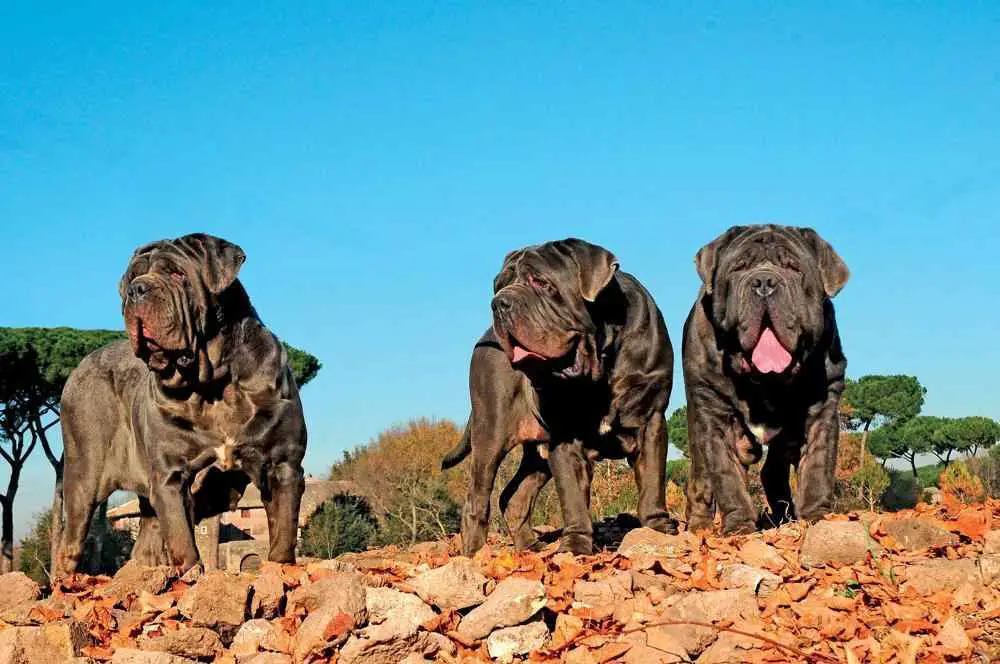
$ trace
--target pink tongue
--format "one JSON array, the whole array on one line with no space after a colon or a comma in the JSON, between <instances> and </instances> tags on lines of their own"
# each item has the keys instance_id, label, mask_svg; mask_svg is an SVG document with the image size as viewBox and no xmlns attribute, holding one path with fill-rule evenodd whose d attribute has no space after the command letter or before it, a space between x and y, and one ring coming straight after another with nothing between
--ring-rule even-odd
<instances>
[{"instance_id":1,"label":"pink tongue","mask_svg":"<svg viewBox=\"0 0 1000 664\"><path fill-rule=\"evenodd\" d=\"M512 349L512 363L516 364L527 358L531 358L543 361L544 357L527 349L515 344Z\"/></svg>"},{"instance_id":2,"label":"pink tongue","mask_svg":"<svg viewBox=\"0 0 1000 664\"><path fill-rule=\"evenodd\" d=\"M786 370L791 363L792 359L791 355L780 343L770 328L765 328L752 354L752 361L754 366L763 373L780 373Z\"/></svg>"}]
</instances>

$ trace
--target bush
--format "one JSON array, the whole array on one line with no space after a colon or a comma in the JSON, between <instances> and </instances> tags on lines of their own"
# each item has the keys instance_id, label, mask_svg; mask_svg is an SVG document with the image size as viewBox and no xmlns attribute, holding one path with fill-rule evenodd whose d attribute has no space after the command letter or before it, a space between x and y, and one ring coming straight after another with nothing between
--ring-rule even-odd
<instances>
[{"instance_id":1,"label":"bush","mask_svg":"<svg viewBox=\"0 0 1000 664\"><path fill-rule=\"evenodd\" d=\"M882 499L883 507L890 511L896 511L913 508L921 501L923 488L918 479L908 470L902 471L889 471L890 484Z\"/></svg>"},{"instance_id":2,"label":"bush","mask_svg":"<svg viewBox=\"0 0 1000 664\"><path fill-rule=\"evenodd\" d=\"M594 519L599 520L605 517L612 517L625 513L634 514L638 507L638 492L632 468L625 462L612 460L600 463L596 466L591 488L591 514Z\"/></svg>"},{"instance_id":3,"label":"bush","mask_svg":"<svg viewBox=\"0 0 1000 664\"><path fill-rule=\"evenodd\" d=\"M875 511L887 489L890 487L891 481L889 474L878 462L868 457L863 464L850 479L850 486L857 500L869 511Z\"/></svg>"},{"instance_id":4,"label":"bush","mask_svg":"<svg viewBox=\"0 0 1000 664\"><path fill-rule=\"evenodd\" d=\"M940 476L940 486L941 490L953 496L965 504L969 504L982 501L987 496L983 481L970 471L969 467L962 461L955 461Z\"/></svg>"},{"instance_id":5,"label":"bush","mask_svg":"<svg viewBox=\"0 0 1000 664\"><path fill-rule=\"evenodd\" d=\"M940 464L924 465L917 468L917 472L918 478L922 487L927 488L938 486L940 474L944 471L944 466Z\"/></svg>"},{"instance_id":6,"label":"bush","mask_svg":"<svg viewBox=\"0 0 1000 664\"><path fill-rule=\"evenodd\" d=\"M327 559L334 558L344 553L362 551L371 544L377 531L377 522L371 512L369 505L363 498L347 495L336 495L321 504L302 532L302 540L299 550L302 555Z\"/></svg>"},{"instance_id":7,"label":"bush","mask_svg":"<svg viewBox=\"0 0 1000 664\"><path fill-rule=\"evenodd\" d=\"M1000 498L1000 447L991 448L988 454L971 458L965 462L970 472L981 481L986 495L993 498Z\"/></svg>"},{"instance_id":8,"label":"bush","mask_svg":"<svg viewBox=\"0 0 1000 664\"><path fill-rule=\"evenodd\" d=\"M678 460L668 461L666 467L666 473L668 481L673 481L678 487L686 487L690 471L690 461L687 459L680 459Z\"/></svg>"}]
</instances>

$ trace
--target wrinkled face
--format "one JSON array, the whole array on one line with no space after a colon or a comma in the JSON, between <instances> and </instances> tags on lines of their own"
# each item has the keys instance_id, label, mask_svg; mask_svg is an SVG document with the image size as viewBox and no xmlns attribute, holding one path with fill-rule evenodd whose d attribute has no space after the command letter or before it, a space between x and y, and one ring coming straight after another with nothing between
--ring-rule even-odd
<instances>
[{"instance_id":1,"label":"wrinkled face","mask_svg":"<svg viewBox=\"0 0 1000 664\"><path fill-rule=\"evenodd\" d=\"M848 279L847 267L832 248L811 229L771 225L734 227L699 252L696 263L704 281L706 294L711 295L712 320L732 345L730 350L738 356L738 368L748 373L777 376L795 374L826 329L826 302L841 289Z\"/></svg>"},{"instance_id":2,"label":"wrinkled face","mask_svg":"<svg viewBox=\"0 0 1000 664\"><path fill-rule=\"evenodd\" d=\"M565 377L592 375L599 369L595 337L596 327L588 309L613 278L618 266L616 258L605 249L577 239L568 239L525 248L509 254L494 282L494 297L492 301L493 328L511 364L529 373L543 372Z\"/></svg>"},{"instance_id":3,"label":"wrinkled face","mask_svg":"<svg viewBox=\"0 0 1000 664\"><path fill-rule=\"evenodd\" d=\"M232 284L245 257L239 247L218 238L200 234L193 234L178 239L155 242L142 247L135 252L120 283L120 292L126 329L134 353L154 371L164 373L186 369L195 359L198 337L205 329L207 316L218 295Z\"/></svg>"}]
</instances>

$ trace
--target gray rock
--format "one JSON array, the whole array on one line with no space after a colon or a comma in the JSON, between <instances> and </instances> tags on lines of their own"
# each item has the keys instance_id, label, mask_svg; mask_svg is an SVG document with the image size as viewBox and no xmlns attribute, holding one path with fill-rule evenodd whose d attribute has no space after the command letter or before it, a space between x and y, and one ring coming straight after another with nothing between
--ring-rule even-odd
<instances>
[{"instance_id":1,"label":"gray rock","mask_svg":"<svg viewBox=\"0 0 1000 664\"><path fill-rule=\"evenodd\" d=\"M643 556L662 557L676 557L682 555L688 548L687 542L684 536L664 534L650 528L643 527L631 530L622 540L618 550L619 554L630 559Z\"/></svg>"},{"instance_id":2,"label":"gray rock","mask_svg":"<svg viewBox=\"0 0 1000 664\"><path fill-rule=\"evenodd\" d=\"M369 625L350 638L341 651L338 660L341 664L399 662L412 653L436 652L440 646L431 634L420 630L421 625L433 619L437 614L417 596L389 588L366 588Z\"/></svg>"},{"instance_id":3,"label":"gray rock","mask_svg":"<svg viewBox=\"0 0 1000 664\"><path fill-rule=\"evenodd\" d=\"M144 651L135 649L117 648L111 660L111 664L196 664L195 660L174 655L168 653L151 651Z\"/></svg>"},{"instance_id":4,"label":"gray rock","mask_svg":"<svg viewBox=\"0 0 1000 664\"><path fill-rule=\"evenodd\" d=\"M821 521L808 527L800 552L800 562L803 566L810 567L829 563L852 564L864 560L869 550L875 555L881 554L881 547L871 539L864 524L859 521Z\"/></svg>"},{"instance_id":5,"label":"gray rock","mask_svg":"<svg viewBox=\"0 0 1000 664\"><path fill-rule=\"evenodd\" d=\"M246 619L248 614L252 577L246 574L233 574L219 570L213 570L205 573L190 591L190 613L193 626L210 628L218 632L224 642L228 642Z\"/></svg>"},{"instance_id":6,"label":"gray rock","mask_svg":"<svg viewBox=\"0 0 1000 664\"><path fill-rule=\"evenodd\" d=\"M36 627L11 627L0 631L0 661L4 664L59 664L72 661L81 655L82 649L91 643L86 624L72 620L67 620Z\"/></svg>"},{"instance_id":7,"label":"gray rock","mask_svg":"<svg viewBox=\"0 0 1000 664\"><path fill-rule=\"evenodd\" d=\"M131 595L138 595L143 591L156 595L166 590L171 577L169 568L161 566L157 567L147 567L130 560L115 574L111 582L99 591L102 596L113 596L124 599Z\"/></svg>"},{"instance_id":8,"label":"gray rock","mask_svg":"<svg viewBox=\"0 0 1000 664\"><path fill-rule=\"evenodd\" d=\"M742 545L739 550L739 556L743 562L750 566L757 567L771 571L779 571L786 566L787 562L777 549L770 545L758 539L751 539Z\"/></svg>"},{"instance_id":9,"label":"gray rock","mask_svg":"<svg viewBox=\"0 0 1000 664\"><path fill-rule=\"evenodd\" d=\"M201 627L190 627L168 632L161 636L152 638L141 638L138 643L140 649L146 651L164 652L169 654L192 659L213 659L224 649L218 635L212 630Z\"/></svg>"},{"instance_id":10,"label":"gray rock","mask_svg":"<svg viewBox=\"0 0 1000 664\"><path fill-rule=\"evenodd\" d=\"M267 651L281 653L290 653L293 649L291 637L285 632L275 627L272 623L265 619L254 619L243 624L237 632L233 639L230 650L239 662L253 658L260 651Z\"/></svg>"},{"instance_id":11,"label":"gray rock","mask_svg":"<svg viewBox=\"0 0 1000 664\"><path fill-rule=\"evenodd\" d=\"M515 655L525 655L544 647L549 637L549 632L545 622L537 621L523 625L499 629L491 633L487 639L487 647L490 657L504 662L511 661Z\"/></svg>"},{"instance_id":12,"label":"gray rock","mask_svg":"<svg viewBox=\"0 0 1000 664\"><path fill-rule=\"evenodd\" d=\"M969 584L976 586L982 585L982 577L976 560L969 559L950 560L943 558L915 562L906 568L906 586L912 588L922 595L928 595L941 590L954 590L964 585Z\"/></svg>"},{"instance_id":13,"label":"gray rock","mask_svg":"<svg viewBox=\"0 0 1000 664\"><path fill-rule=\"evenodd\" d=\"M731 564L722 566L720 573L720 579L728 588L745 588L752 591L760 597L766 597L772 594L782 583L782 577L770 572L744 564Z\"/></svg>"},{"instance_id":14,"label":"gray rock","mask_svg":"<svg viewBox=\"0 0 1000 664\"><path fill-rule=\"evenodd\" d=\"M574 586L574 597L575 601L590 607L596 607L613 606L633 596L633 586L632 575L627 572L617 572L606 578L594 581L577 580Z\"/></svg>"},{"instance_id":15,"label":"gray rock","mask_svg":"<svg viewBox=\"0 0 1000 664\"><path fill-rule=\"evenodd\" d=\"M41 589L32 579L22 572L11 572L0 576L0 613L20 605L38 600L41 596Z\"/></svg>"},{"instance_id":16,"label":"gray rock","mask_svg":"<svg viewBox=\"0 0 1000 664\"><path fill-rule=\"evenodd\" d=\"M546 603L546 592L544 587L540 581L514 577L509 577L498 584L483 604L472 610L459 624L458 633L468 640L476 640L484 638L497 628L522 624L535 615Z\"/></svg>"},{"instance_id":17,"label":"gray rock","mask_svg":"<svg viewBox=\"0 0 1000 664\"><path fill-rule=\"evenodd\" d=\"M251 615L258 618L272 619L280 615L285 597L284 583L280 573L269 569L263 569L252 582L253 594L251 604Z\"/></svg>"},{"instance_id":18,"label":"gray rock","mask_svg":"<svg viewBox=\"0 0 1000 664\"><path fill-rule=\"evenodd\" d=\"M460 610L476 606L482 603L486 597L484 590L487 580L472 560L462 557L456 557L445 565L422 573L410 580L410 584L424 601L440 608Z\"/></svg>"},{"instance_id":19,"label":"gray rock","mask_svg":"<svg viewBox=\"0 0 1000 664\"><path fill-rule=\"evenodd\" d=\"M903 549L916 550L932 547L958 543L958 538L951 533L925 520L911 517L887 521L882 527L883 531L894 539Z\"/></svg>"},{"instance_id":20,"label":"gray rock","mask_svg":"<svg viewBox=\"0 0 1000 664\"><path fill-rule=\"evenodd\" d=\"M351 614L357 624L364 620L366 609L366 595L361 575L355 572L344 572L325 577L315 582L301 586L287 596L287 612L293 612L302 607L308 612L313 612L322 606L334 603L341 611Z\"/></svg>"},{"instance_id":21,"label":"gray rock","mask_svg":"<svg viewBox=\"0 0 1000 664\"><path fill-rule=\"evenodd\" d=\"M987 532L985 536L983 554L1000 554L1000 530L992 530Z\"/></svg>"},{"instance_id":22,"label":"gray rock","mask_svg":"<svg viewBox=\"0 0 1000 664\"><path fill-rule=\"evenodd\" d=\"M758 605L754 593L748 589L728 590L686 593L663 611L663 618L671 620L686 620L709 623L724 620L751 619L758 616ZM691 625L671 626L671 636L691 657L696 656L715 641L718 635L717 630Z\"/></svg>"}]
</instances>

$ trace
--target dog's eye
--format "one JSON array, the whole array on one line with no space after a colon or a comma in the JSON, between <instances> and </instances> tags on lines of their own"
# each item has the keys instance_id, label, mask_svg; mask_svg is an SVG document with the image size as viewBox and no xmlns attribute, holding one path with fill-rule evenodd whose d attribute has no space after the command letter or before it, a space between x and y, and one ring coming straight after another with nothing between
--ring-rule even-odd
<instances>
[{"instance_id":1,"label":"dog's eye","mask_svg":"<svg viewBox=\"0 0 1000 664\"><path fill-rule=\"evenodd\" d=\"M538 290L542 290L548 292L552 291L551 283L546 280L537 276L529 274L527 278L529 285Z\"/></svg>"}]
</instances>

